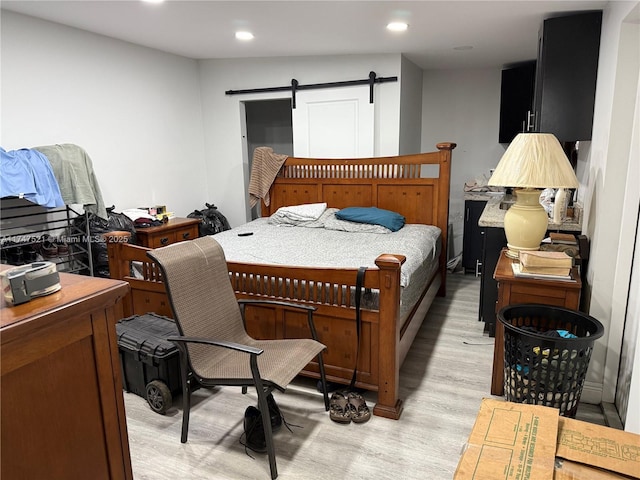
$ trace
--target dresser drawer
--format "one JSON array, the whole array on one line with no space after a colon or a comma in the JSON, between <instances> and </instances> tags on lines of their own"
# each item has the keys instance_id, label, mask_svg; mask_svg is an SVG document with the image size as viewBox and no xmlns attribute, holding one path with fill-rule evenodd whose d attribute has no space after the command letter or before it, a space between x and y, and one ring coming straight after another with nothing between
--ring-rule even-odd
<instances>
[{"instance_id":1,"label":"dresser drawer","mask_svg":"<svg viewBox=\"0 0 640 480\"><path fill-rule=\"evenodd\" d=\"M186 240L190 240L199 237L199 230L197 225L185 228L175 231L175 242L178 242Z\"/></svg>"},{"instance_id":2,"label":"dresser drawer","mask_svg":"<svg viewBox=\"0 0 640 480\"><path fill-rule=\"evenodd\" d=\"M176 236L174 231L170 231L168 232L162 232L149 236L146 246L152 248L156 248L166 246L171 244L176 243Z\"/></svg>"},{"instance_id":3,"label":"dresser drawer","mask_svg":"<svg viewBox=\"0 0 640 480\"><path fill-rule=\"evenodd\" d=\"M174 243L197 238L199 235L199 228L200 220L189 218L173 218L166 223L157 227L141 228L136 229L137 243L142 246L150 248L157 248L169 245Z\"/></svg>"}]
</instances>

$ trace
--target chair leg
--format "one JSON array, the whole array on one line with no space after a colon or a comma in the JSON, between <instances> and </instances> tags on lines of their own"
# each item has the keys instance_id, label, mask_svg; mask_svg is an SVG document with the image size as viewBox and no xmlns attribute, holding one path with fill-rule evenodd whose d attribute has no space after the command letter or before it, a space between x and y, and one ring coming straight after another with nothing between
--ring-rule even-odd
<instances>
[{"instance_id":1,"label":"chair leg","mask_svg":"<svg viewBox=\"0 0 640 480\"><path fill-rule=\"evenodd\" d=\"M191 389L190 385L191 381L189 372L186 347L182 343L178 343L177 345L179 352L182 379L181 377L183 400L183 417L182 422L181 443L187 443L190 408L190 399Z\"/></svg>"},{"instance_id":2,"label":"chair leg","mask_svg":"<svg viewBox=\"0 0 640 480\"><path fill-rule=\"evenodd\" d=\"M187 382L183 382L183 418L182 422L181 443L187 443L189 421L190 411L190 398L191 394L190 381L185 381Z\"/></svg>"},{"instance_id":3,"label":"chair leg","mask_svg":"<svg viewBox=\"0 0 640 480\"><path fill-rule=\"evenodd\" d=\"M257 354L251 354L250 363L252 374L258 398L258 406L261 413L265 438L269 461L271 476L272 480L276 479L278 475L276 461L272 430L269 410L266 398L267 396L259 371L257 363Z\"/></svg>"},{"instance_id":4,"label":"chair leg","mask_svg":"<svg viewBox=\"0 0 640 480\"><path fill-rule=\"evenodd\" d=\"M325 407L325 411L329 411L329 400L327 388L326 378L323 360L323 355L321 351L318 355L318 362L321 380L322 389L324 400Z\"/></svg>"},{"instance_id":5,"label":"chair leg","mask_svg":"<svg viewBox=\"0 0 640 480\"><path fill-rule=\"evenodd\" d=\"M271 422L269 409L266 398L266 393L263 387L256 386L257 389L259 409L261 413L267 449L272 480L276 479L278 475L276 461Z\"/></svg>"}]
</instances>

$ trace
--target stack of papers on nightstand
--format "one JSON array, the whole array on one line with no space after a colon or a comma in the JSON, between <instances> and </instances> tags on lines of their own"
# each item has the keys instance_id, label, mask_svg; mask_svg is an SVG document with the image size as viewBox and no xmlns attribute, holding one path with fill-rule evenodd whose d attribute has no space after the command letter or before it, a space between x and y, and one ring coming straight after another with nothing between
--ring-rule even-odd
<instances>
[{"instance_id":1,"label":"stack of papers on nightstand","mask_svg":"<svg viewBox=\"0 0 640 480\"><path fill-rule=\"evenodd\" d=\"M554 244L558 244L577 245L577 240L574 234L557 233L553 232L549 234L550 243Z\"/></svg>"},{"instance_id":2,"label":"stack of papers on nightstand","mask_svg":"<svg viewBox=\"0 0 640 480\"><path fill-rule=\"evenodd\" d=\"M573 258L563 252L543 251L524 251L519 254L520 264L518 267L519 273L523 275L526 274L559 277L570 279L570 273L573 262Z\"/></svg>"},{"instance_id":3,"label":"stack of papers on nightstand","mask_svg":"<svg viewBox=\"0 0 640 480\"><path fill-rule=\"evenodd\" d=\"M512 268L514 276L524 278L544 279L548 280L569 281L575 281L570 274L565 275L549 274L531 273L522 271L520 263L512 263Z\"/></svg>"}]
</instances>

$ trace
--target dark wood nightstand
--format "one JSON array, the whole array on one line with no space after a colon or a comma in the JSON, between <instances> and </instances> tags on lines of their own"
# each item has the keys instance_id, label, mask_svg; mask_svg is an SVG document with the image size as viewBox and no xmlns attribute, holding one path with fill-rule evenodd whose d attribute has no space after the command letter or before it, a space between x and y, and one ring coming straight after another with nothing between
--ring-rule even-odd
<instances>
[{"instance_id":1,"label":"dark wood nightstand","mask_svg":"<svg viewBox=\"0 0 640 480\"><path fill-rule=\"evenodd\" d=\"M136 231L137 244L149 248L156 248L166 246L181 241L194 239L199 236L199 229L200 219L188 218L172 218L162 225L154 227L142 228L137 228Z\"/></svg>"},{"instance_id":2,"label":"dark wood nightstand","mask_svg":"<svg viewBox=\"0 0 640 480\"><path fill-rule=\"evenodd\" d=\"M501 252L493 277L498 282L498 298L496 304L496 313L505 306L516 304L532 303L557 306L575 310L579 309L580 298L582 283L576 267L572 269L571 274L574 281L565 281L517 277L513 274L512 263L518 261L509 258L505 255L506 249ZM504 327L498 319L495 328L495 335L493 369L491 385L491 394L500 396L504 395Z\"/></svg>"}]
</instances>

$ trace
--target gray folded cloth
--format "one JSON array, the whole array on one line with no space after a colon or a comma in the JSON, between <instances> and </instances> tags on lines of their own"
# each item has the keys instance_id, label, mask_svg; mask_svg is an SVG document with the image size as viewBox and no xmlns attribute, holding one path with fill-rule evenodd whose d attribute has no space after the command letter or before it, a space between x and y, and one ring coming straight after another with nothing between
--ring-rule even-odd
<instances>
[{"instance_id":1,"label":"gray folded cloth","mask_svg":"<svg viewBox=\"0 0 640 480\"><path fill-rule=\"evenodd\" d=\"M33 147L48 158L59 186L62 198L67 205L76 204L83 205L85 211L96 214L98 217L108 220L108 216L97 179L94 172L92 162L85 150L75 144L58 144L54 145Z\"/></svg>"}]
</instances>

